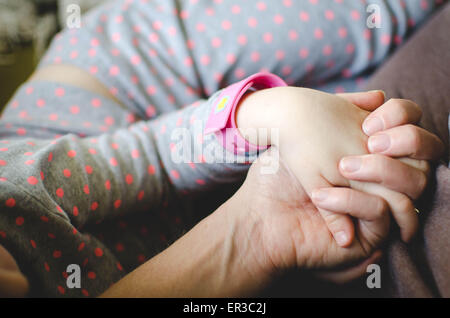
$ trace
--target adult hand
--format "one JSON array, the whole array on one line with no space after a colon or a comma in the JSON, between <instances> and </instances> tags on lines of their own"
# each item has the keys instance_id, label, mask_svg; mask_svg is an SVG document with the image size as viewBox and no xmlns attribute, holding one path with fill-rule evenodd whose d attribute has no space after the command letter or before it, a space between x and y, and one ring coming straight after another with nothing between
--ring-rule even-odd
<instances>
[{"instance_id":1,"label":"adult hand","mask_svg":"<svg viewBox=\"0 0 450 318\"><path fill-rule=\"evenodd\" d=\"M424 190L428 181L430 167L428 161L433 161L439 159L443 152L444 146L438 137L417 126L413 125L420 120L422 113L419 106L412 101L399 99L392 99L384 103L384 96L379 91L362 93L344 94L339 95L363 109L373 112L368 115L363 124L362 129L369 137L367 145L369 155L342 158L339 166L341 174L351 181L349 186L363 192L380 196L386 200L401 231L402 240L409 242L416 232L418 227L418 218L412 201L417 199ZM337 233L342 232L347 233L349 244L353 238L353 226L350 218L332 213L334 209L342 209L334 203L335 197L350 196L350 192L340 188L328 188L314 194L314 201L320 209L332 232ZM328 200L317 200L315 199L326 196ZM348 197L347 201L355 198Z\"/></svg>"}]
</instances>

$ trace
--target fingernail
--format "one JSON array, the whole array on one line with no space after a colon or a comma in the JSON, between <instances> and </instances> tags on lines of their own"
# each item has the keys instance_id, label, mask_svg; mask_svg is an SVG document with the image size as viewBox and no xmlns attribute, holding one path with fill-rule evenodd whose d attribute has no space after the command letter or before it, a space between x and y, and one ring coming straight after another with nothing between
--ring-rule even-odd
<instances>
[{"instance_id":1,"label":"fingernail","mask_svg":"<svg viewBox=\"0 0 450 318\"><path fill-rule=\"evenodd\" d=\"M316 190L312 193L312 197L314 201L325 201L327 199L328 195L328 191L326 190Z\"/></svg>"},{"instance_id":2,"label":"fingernail","mask_svg":"<svg viewBox=\"0 0 450 318\"><path fill-rule=\"evenodd\" d=\"M351 157L349 158L345 158L341 160L341 167L344 171L349 172L354 172L358 171L361 167L362 163L362 160L359 158L355 157Z\"/></svg>"},{"instance_id":3,"label":"fingernail","mask_svg":"<svg viewBox=\"0 0 450 318\"><path fill-rule=\"evenodd\" d=\"M363 130L366 134L366 135L370 136L375 133L384 129L384 127L383 123L379 118L375 117L367 120L363 123Z\"/></svg>"},{"instance_id":4,"label":"fingernail","mask_svg":"<svg viewBox=\"0 0 450 318\"><path fill-rule=\"evenodd\" d=\"M348 240L348 237L345 231L340 231L334 235L334 237L337 243L341 246L346 245Z\"/></svg>"},{"instance_id":5,"label":"fingernail","mask_svg":"<svg viewBox=\"0 0 450 318\"><path fill-rule=\"evenodd\" d=\"M368 141L368 147L371 153L379 153L388 150L391 144L390 138L388 135L383 134L370 137Z\"/></svg>"}]
</instances>

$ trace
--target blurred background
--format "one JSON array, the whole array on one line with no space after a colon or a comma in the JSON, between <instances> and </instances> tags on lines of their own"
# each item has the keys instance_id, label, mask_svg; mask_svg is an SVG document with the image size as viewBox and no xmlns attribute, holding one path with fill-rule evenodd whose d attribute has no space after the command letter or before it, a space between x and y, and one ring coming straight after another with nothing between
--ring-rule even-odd
<instances>
[{"instance_id":1,"label":"blurred background","mask_svg":"<svg viewBox=\"0 0 450 318\"><path fill-rule=\"evenodd\" d=\"M79 5L81 14L96 5L107 0L0 0L0 113L17 88L29 77L34 70L48 45L55 34L64 27L67 10L67 6L71 4Z\"/></svg>"}]
</instances>

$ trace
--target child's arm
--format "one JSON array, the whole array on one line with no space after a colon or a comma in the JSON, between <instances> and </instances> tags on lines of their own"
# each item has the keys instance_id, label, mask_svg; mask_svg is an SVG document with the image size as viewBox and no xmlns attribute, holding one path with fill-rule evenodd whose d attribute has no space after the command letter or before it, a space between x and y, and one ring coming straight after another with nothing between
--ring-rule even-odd
<instances>
[{"instance_id":1,"label":"child's arm","mask_svg":"<svg viewBox=\"0 0 450 318\"><path fill-rule=\"evenodd\" d=\"M432 0L378 0L374 1L271 1L252 2L232 1L213 2L215 1L182 2L179 11L190 18L180 20L186 31L186 37L196 44L190 49L194 67L188 67L182 71L188 77L195 70L200 77L199 88L212 93L225 84L234 82L264 69L281 76L291 85L315 87L333 80L348 79L353 82L360 76L364 77L375 67L384 61L392 51L402 43L415 28L426 20L439 6L439 2ZM381 17L380 27L369 28L367 20L371 14L379 12ZM370 3L376 5L377 11L366 12ZM222 25L230 22L232 27L224 29ZM161 30L160 38L166 34Z\"/></svg>"}]
</instances>

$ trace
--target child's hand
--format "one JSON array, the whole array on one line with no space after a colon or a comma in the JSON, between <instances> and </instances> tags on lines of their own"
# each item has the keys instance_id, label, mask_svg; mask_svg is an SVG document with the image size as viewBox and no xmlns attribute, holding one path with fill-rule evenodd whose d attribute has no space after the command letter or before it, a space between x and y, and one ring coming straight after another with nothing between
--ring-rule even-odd
<instances>
[{"instance_id":1,"label":"child's hand","mask_svg":"<svg viewBox=\"0 0 450 318\"><path fill-rule=\"evenodd\" d=\"M369 113L352 103L364 103L364 101L353 101L351 95L341 97L307 89L291 87L287 88L276 88L247 96L247 105L257 105L259 115L262 111L263 116L252 116L252 106L244 107L238 112L238 127L273 127L280 127L280 140L271 140L272 144L279 147L281 155L297 177L302 179L302 184L310 197L314 189L336 186L350 187L381 196L386 199L402 231L402 236L406 241L411 238L417 227L417 217L409 197L416 198L424 188L417 186L417 182L425 184L426 178L423 172L398 161L392 159L385 166L403 171L401 182L385 184L366 175L364 181L376 182L384 185L351 181L344 177L339 170L339 161L346 156L357 156L369 154L366 144L368 138L361 127ZM340 245L345 247L351 243L354 235L354 225L349 217L324 210L324 203L317 205L329 228ZM325 207L336 212L341 212L335 202L328 201ZM428 165L410 160L406 163L426 170ZM373 110L383 102L374 103L366 103L366 109ZM345 190L333 189L345 195ZM320 203L318 195L316 192L315 201ZM400 121L399 125L409 123ZM415 186L404 186L411 183Z\"/></svg>"}]
</instances>

